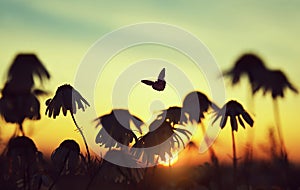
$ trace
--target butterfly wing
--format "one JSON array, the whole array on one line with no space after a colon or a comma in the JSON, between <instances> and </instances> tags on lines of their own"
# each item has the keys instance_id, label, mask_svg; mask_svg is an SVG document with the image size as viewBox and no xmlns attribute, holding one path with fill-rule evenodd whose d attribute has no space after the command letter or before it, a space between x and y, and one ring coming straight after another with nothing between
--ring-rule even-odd
<instances>
[{"instance_id":1,"label":"butterfly wing","mask_svg":"<svg viewBox=\"0 0 300 190\"><path fill-rule=\"evenodd\" d=\"M163 68L160 73L158 77L158 79L163 80L164 80L165 76L165 68Z\"/></svg>"},{"instance_id":2,"label":"butterfly wing","mask_svg":"<svg viewBox=\"0 0 300 190\"><path fill-rule=\"evenodd\" d=\"M141 82L147 85L151 86L155 83L153 81L145 80L141 80Z\"/></svg>"}]
</instances>

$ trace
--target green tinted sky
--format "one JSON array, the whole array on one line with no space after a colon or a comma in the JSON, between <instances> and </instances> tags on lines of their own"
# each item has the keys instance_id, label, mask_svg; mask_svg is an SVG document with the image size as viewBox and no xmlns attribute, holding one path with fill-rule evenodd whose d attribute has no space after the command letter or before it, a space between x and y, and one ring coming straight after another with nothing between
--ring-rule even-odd
<instances>
[{"instance_id":1,"label":"green tinted sky","mask_svg":"<svg viewBox=\"0 0 300 190\"><path fill-rule=\"evenodd\" d=\"M280 69L284 70L292 82L298 87L300 83L299 71L300 49L300 26L299 22L300 16L300 1L281 1L275 0L261 1L161 1L77 1L0 1L0 45L1 49L0 60L1 66L0 73L2 85L5 80L5 72L16 54L20 52L35 52L44 63L54 77L45 87L53 92L56 87L64 83L72 83L79 64L90 46L103 35L126 25L144 22L160 22L175 25L189 31L205 43L212 53L221 69L228 69L243 52L254 52L261 56L269 67ZM299 132L298 125L300 120L297 114L300 101L299 97L288 92L286 100L280 102L281 113L283 120L284 132L288 145L292 148L297 139L295 131ZM36 130L34 139L42 144L43 138L48 134L63 130L52 138L54 142L61 141L67 136L73 138L73 126L68 119L60 118L64 125L71 125L61 130L53 120L44 119L37 124L28 123L27 125L46 125L47 130ZM263 98L259 94L255 99L255 119L260 126L269 126L273 124L272 106L270 98ZM232 88L228 86L226 91L228 99L237 99L247 105L245 87ZM265 130L260 135L262 139L265 135ZM51 146L56 146L56 142Z\"/></svg>"}]
</instances>

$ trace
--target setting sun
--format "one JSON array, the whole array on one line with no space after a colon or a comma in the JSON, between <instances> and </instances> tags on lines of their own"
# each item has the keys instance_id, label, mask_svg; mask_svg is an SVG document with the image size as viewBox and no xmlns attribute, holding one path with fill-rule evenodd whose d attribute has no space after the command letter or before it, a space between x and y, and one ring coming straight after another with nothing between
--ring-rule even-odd
<instances>
[{"instance_id":1,"label":"setting sun","mask_svg":"<svg viewBox=\"0 0 300 190\"><path fill-rule=\"evenodd\" d=\"M170 158L169 156L166 156L166 161L159 160L159 165L160 165L167 166L165 167L171 166L175 164L176 164L176 163L178 160L178 154L174 154L173 157Z\"/></svg>"}]
</instances>

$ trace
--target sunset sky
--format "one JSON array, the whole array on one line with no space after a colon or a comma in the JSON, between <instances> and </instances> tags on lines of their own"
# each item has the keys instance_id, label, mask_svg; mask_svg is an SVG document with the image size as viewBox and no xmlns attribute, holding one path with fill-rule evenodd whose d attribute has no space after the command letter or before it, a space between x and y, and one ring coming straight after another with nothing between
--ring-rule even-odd
<instances>
[{"instance_id":1,"label":"sunset sky","mask_svg":"<svg viewBox=\"0 0 300 190\"><path fill-rule=\"evenodd\" d=\"M71 1L0 1L0 45L1 49L0 62L0 89L4 85L6 78L6 72L17 53L35 52L50 72L52 77L50 81L44 84L44 88L51 93L50 97L40 97L42 118L40 121L26 121L24 125L25 131L35 142L40 150L47 154L51 153L64 139L74 138L82 145L82 141L73 124L70 115L66 117L60 116L55 120L44 116L46 99L53 96L57 87L65 83L74 84L76 73L89 48L98 40L105 35L122 27L139 23L149 22L170 24L189 32L195 36L206 45L221 70L229 69L242 53L250 52L258 54L270 68L283 70L294 85L300 89L299 65L300 57L299 51L300 47L299 1L294 0L288 1L273 0L259 1L184 1L180 0L172 1L99 1L95 2ZM205 93L210 97L212 93L206 79L205 73L200 74L195 71L189 59L176 50L157 45L146 44L139 46L135 46L119 53L111 60L104 73L98 79L95 90L95 101L90 103L94 104L98 115L106 114L115 106L111 104L112 93L114 89L114 83L126 68L133 64L142 60L147 60L154 65L152 69L145 71L145 78L158 75L164 64L158 60L165 60L179 68L186 74L196 89ZM258 93L251 104L248 82L245 78L238 86L230 87L230 81L225 79L226 95L224 102L216 102L221 106L231 99L235 99L242 103L251 114L255 122L254 128L240 129L237 135L238 149L241 155L249 133L255 134L256 151L262 151L261 147L268 144L267 133L268 128L274 126L273 106L270 94L265 97ZM181 85L173 83L167 87L165 92L160 94L153 91L148 87L138 83L132 89L131 94L122 96L116 106L122 107L122 97L128 100L129 110L147 122L151 118L151 114L159 108L164 108L174 105L180 106L181 98L176 93ZM287 90L285 98L279 100L280 111L283 133L290 158L295 161L300 162L299 144L299 126L300 120L298 107L300 103L300 97ZM231 141L229 124L220 134L214 146L224 160L231 161L227 155L231 153ZM8 124L0 120L0 134L5 143L14 130L14 124ZM170 79L176 81L176 76L172 75L172 66L166 66L166 80ZM92 125L83 127L84 131L92 138L94 129ZM143 76L142 70L136 75ZM86 92L81 92L84 97Z\"/></svg>"}]
</instances>

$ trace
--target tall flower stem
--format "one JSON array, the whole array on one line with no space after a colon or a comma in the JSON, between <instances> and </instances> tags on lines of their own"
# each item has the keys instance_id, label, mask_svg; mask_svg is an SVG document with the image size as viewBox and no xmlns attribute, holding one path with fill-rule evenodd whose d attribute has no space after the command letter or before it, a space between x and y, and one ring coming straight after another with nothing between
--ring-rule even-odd
<instances>
[{"instance_id":1,"label":"tall flower stem","mask_svg":"<svg viewBox=\"0 0 300 190\"><path fill-rule=\"evenodd\" d=\"M234 188L237 189L237 162L236 151L236 147L234 134L234 130L231 131L232 137L232 141L233 157L233 180Z\"/></svg>"},{"instance_id":2,"label":"tall flower stem","mask_svg":"<svg viewBox=\"0 0 300 190\"><path fill-rule=\"evenodd\" d=\"M244 157L245 157L244 162L244 170L246 179L246 183L248 190L250 190L251 189L250 184L251 171L251 167L253 163L253 150L255 134L255 128L252 128L247 134L247 138L245 154ZM253 93L247 93L247 103L249 111L253 114L255 114L255 106L254 97ZM249 85L249 90L252 90L252 86L250 82Z\"/></svg>"},{"instance_id":3,"label":"tall flower stem","mask_svg":"<svg viewBox=\"0 0 300 190\"><path fill-rule=\"evenodd\" d=\"M22 123L18 123L20 131L21 131L23 137L24 135L25 137L25 134L23 130L23 126Z\"/></svg>"},{"instance_id":4,"label":"tall flower stem","mask_svg":"<svg viewBox=\"0 0 300 190\"><path fill-rule=\"evenodd\" d=\"M285 158L287 155L286 148L284 142L284 140L282 134L281 124L279 112L279 108L277 98L275 98L273 99L274 113L275 124L276 126L278 135L280 143L280 152L282 157Z\"/></svg>"},{"instance_id":5,"label":"tall flower stem","mask_svg":"<svg viewBox=\"0 0 300 190\"><path fill-rule=\"evenodd\" d=\"M253 149L253 144L255 136L255 128L254 128L248 132L247 135L247 141L248 151L249 149L248 154L249 152L248 157L248 159L251 163L253 158L252 156L254 155L252 155ZM248 93L247 102L248 106L247 106L251 114L255 114L255 108L254 95L252 93ZM250 83L249 85L249 90L253 89L252 88L252 86Z\"/></svg>"},{"instance_id":6,"label":"tall flower stem","mask_svg":"<svg viewBox=\"0 0 300 190\"><path fill-rule=\"evenodd\" d=\"M284 139L282 135L281 120L280 121L279 107L278 103L277 98L274 98L273 101L274 110L274 114L276 125L278 135L280 143L280 148L281 158L283 162L283 166L285 173L284 172L283 182L283 186L286 188L288 188L288 175L289 171L288 164L289 164L288 159L286 148L284 143Z\"/></svg>"},{"instance_id":7,"label":"tall flower stem","mask_svg":"<svg viewBox=\"0 0 300 190\"><path fill-rule=\"evenodd\" d=\"M91 161L89 149L87 143L87 142L84 135L82 130L81 129L78 125L76 121L73 113L71 111L71 114L73 121L76 126L77 129L80 133L82 137L86 148L88 159L88 164L90 164L90 159Z\"/></svg>"}]
</instances>

